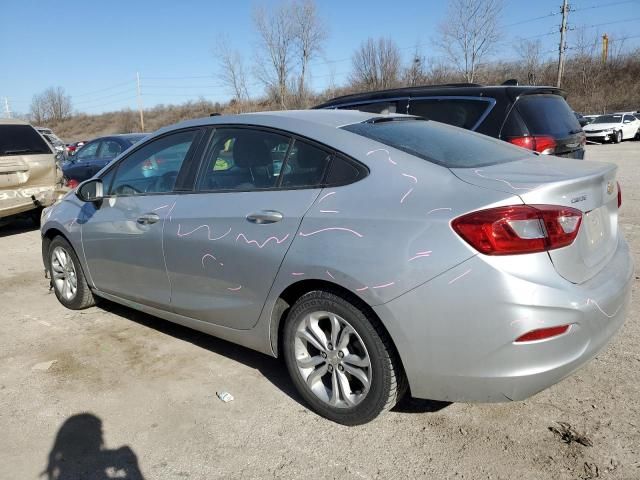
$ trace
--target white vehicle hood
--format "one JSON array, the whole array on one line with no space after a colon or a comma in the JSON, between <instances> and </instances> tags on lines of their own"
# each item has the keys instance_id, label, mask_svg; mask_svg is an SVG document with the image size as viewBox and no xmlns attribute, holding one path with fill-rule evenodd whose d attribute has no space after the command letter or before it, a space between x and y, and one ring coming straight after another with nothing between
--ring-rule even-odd
<instances>
[{"instance_id":1,"label":"white vehicle hood","mask_svg":"<svg viewBox=\"0 0 640 480\"><path fill-rule=\"evenodd\" d=\"M586 132L597 130L604 130L618 128L622 125L619 123L601 123L595 124L591 123L582 128Z\"/></svg>"}]
</instances>

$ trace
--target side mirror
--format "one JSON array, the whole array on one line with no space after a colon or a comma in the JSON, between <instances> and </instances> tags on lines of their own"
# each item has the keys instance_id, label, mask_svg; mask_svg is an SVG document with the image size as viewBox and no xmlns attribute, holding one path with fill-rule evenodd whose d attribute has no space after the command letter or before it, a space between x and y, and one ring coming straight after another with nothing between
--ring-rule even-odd
<instances>
[{"instance_id":1,"label":"side mirror","mask_svg":"<svg viewBox=\"0 0 640 480\"><path fill-rule=\"evenodd\" d=\"M622 123L627 124L632 122L629 120L624 120L624 122Z\"/></svg>"},{"instance_id":2,"label":"side mirror","mask_svg":"<svg viewBox=\"0 0 640 480\"><path fill-rule=\"evenodd\" d=\"M94 202L101 201L104 195L103 192L103 185L101 179L91 179L84 182L78 186L76 190L76 194L79 199L84 202Z\"/></svg>"}]
</instances>

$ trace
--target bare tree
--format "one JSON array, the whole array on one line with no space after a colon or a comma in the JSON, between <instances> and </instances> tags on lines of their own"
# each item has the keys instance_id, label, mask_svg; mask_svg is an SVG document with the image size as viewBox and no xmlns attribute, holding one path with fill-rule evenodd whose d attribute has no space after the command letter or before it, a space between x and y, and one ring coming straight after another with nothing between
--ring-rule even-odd
<instances>
[{"instance_id":1,"label":"bare tree","mask_svg":"<svg viewBox=\"0 0 640 480\"><path fill-rule=\"evenodd\" d=\"M287 107L288 86L293 67L293 59L296 46L296 32L291 17L291 4L283 3L268 12L262 7L255 8L253 15L253 20L259 36L259 52L257 58L256 74L259 80L264 83L268 90L276 93L276 99L282 109Z\"/></svg>"},{"instance_id":2,"label":"bare tree","mask_svg":"<svg viewBox=\"0 0 640 480\"><path fill-rule=\"evenodd\" d=\"M400 71L400 54L398 46L392 39L380 38L376 41L370 37L367 41L363 42L352 58L352 72L350 78L351 83L370 90L375 89L383 89L393 87L398 83Z\"/></svg>"},{"instance_id":3,"label":"bare tree","mask_svg":"<svg viewBox=\"0 0 640 480\"><path fill-rule=\"evenodd\" d=\"M232 92L234 100L239 104L244 100L248 100L249 96L247 86L247 80L244 67L244 62L242 57L238 51L231 49L227 36L222 36L218 38L216 49L214 53L218 62L220 67L218 76L224 85Z\"/></svg>"},{"instance_id":4,"label":"bare tree","mask_svg":"<svg viewBox=\"0 0 640 480\"><path fill-rule=\"evenodd\" d=\"M326 23L319 16L314 0L303 0L292 5L294 14L292 19L295 23L294 28L298 53L300 61L300 71L298 85L298 95L301 103L305 103L306 92L305 89L305 84L309 61L322 51L322 46L328 36Z\"/></svg>"},{"instance_id":5,"label":"bare tree","mask_svg":"<svg viewBox=\"0 0 640 480\"><path fill-rule=\"evenodd\" d=\"M30 110L32 119L34 123L39 123L50 122L55 123L70 117L72 112L71 97L67 95L62 87L51 87L41 93L33 96Z\"/></svg>"},{"instance_id":6,"label":"bare tree","mask_svg":"<svg viewBox=\"0 0 640 480\"><path fill-rule=\"evenodd\" d=\"M531 85L537 85L537 81L539 80L539 72L541 64L541 44L540 40L533 41L524 39L519 42L517 49L521 61L521 65L525 70L528 82Z\"/></svg>"},{"instance_id":7,"label":"bare tree","mask_svg":"<svg viewBox=\"0 0 640 480\"><path fill-rule=\"evenodd\" d=\"M414 54L409 65L405 70L404 75L404 83L409 86L414 86L426 83L425 82L425 60L424 56L420 53L418 47L416 47Z\"/></svg>"},{"instance_id":8,"label":"bare tree","mask_svg":"<svg viewBox=\"0 0 640 480\"><path fill-rule=\"evenodd\" d=\"M448 13L446 19L439 27L440 36L435 40L436 44L459 69L464 75L467 82L473 82L478 64L495 46L500 37L499 19L503 7L502 0L449 0Z\"/></svg>"}]
</instances>

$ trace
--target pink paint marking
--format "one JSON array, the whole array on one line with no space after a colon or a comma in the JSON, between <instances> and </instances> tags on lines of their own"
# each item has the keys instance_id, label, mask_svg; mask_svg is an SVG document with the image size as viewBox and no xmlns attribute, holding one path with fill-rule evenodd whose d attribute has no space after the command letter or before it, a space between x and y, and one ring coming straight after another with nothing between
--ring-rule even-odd
<instances>
[{"instance_id":1,"label":"pink paint marking","mask_svg":"<svg viewBox=\"0 0 640 480\"><path fill-rule=\"evenodd\" d=\"M455 278L448 282L449 285L455 282L465 276L471 272L471 269L469 269L463 273Z\"/></svg>"},{"instance_id":2,"label":"pink paint marking","mask_svg":"<svg viewBox=\"0 0 640 480\"><path fill-rule=\"evenodd\" d=\"M172 215L171 215L175 207L177 202L174 202L171 207L169 211L167 213L167 217L168 217L170 222L172 222Z\"/></svg>"},{"instance_id":3,"label":"pink paint marking","mask_svg":"<svg viewBox=\"0 0 640 480\"><path fill-rule=\"evenodd\" d=\"M436 208L431 210L426 214L428 215L437 211L443 211L447 210L448 211L452 211L452 208L447 207L444 207L440 208Z\"/></svg>"},{"instance_id":4,"label":"pink paint marking","mask_svg":"<svg viewBox=\"0 0 640 480\"><path fill-rule=\"evenodd\" d=\"M320 210L320 213L339 213L339 211L335 210Z\"/></svg>"},{"instance_id":5,"label":"pink paint marking","mask_svg":"<svg viewBox=\"0 0 640 480\"><path fill-rule=\"evenodd\" d=\"M215 261L217 261L216 257L211 254L208 253L204 255L203 256L201 260L203 269L204 267L205 269L205 263L204 263L206 258L211 258Z\"/></svg>"},{"instance_id":6,"label":"pink paint marking","mask_svg":"<svg viewBox=\"0 0 640 480\"><path fill-rule=\"evenodd\" d=\"M291 275L294 276L301 276L305 274L302 272L292 272Z\"/></svg>"},{"instance_id":7,"label":"pink paint marking","mask_svg":"<svg viewBox=\"0 0 640 480\"><path fill-rule=\"evenodd\" d=\"M401 205L404 201L413 190L413 188L410 188L403 196L400 201Z\"/></svg>"},{"instance_id":8,"label":"pink paint marking","mask_svg":"<svg viewBox=\"0 0 640 480\"><path fill-rule=\"evenodd\" d=\"M618 308L611 314L606 313L599 305L596 301L588 297L587 301L587 305L591 303L595 305L598 310L605 316L608 318L613 318L619 311L622 307L622 305L618 306Z\"/></svg>"},{"instance_id":9,"label":"pink paint marking","mask_svg":"<svg viewBox=\"0 0 640 480\"><path fill-rule=\"evenodd\" d=\"M363 235L353 230L347 228L337 227L330 227L307 233L300 232L300 236L301 236L305 237L314 235L322 232L335 230L338 231L345 231L353 234L362 239Z\"/></svg>"},{"instance_id":10,"label":"pink paint marking","mask_svg":"<svg viewBox=\"0 0 640 480\"><path fill-rule=\"evenodd\" d=\"M334 280L335 280L335 277L328 271L326 271L327 275Z\"/></svg>"},{"instance_id":11,"label":"pink paint marking","mask_svg":"<svg viewBox=\"0 0 640 480\"><path fill-rule=\"evenodd\" d=\"M330 192L324 195L319 199L318 204L320 203L326 198L330 196L335 194L336 192L334 191L332 192Z\"/></svg>"},{"instance_id":12,"label":"pink paint marking","mask_svg":"<svg viewBox=\"0 0 640 480\"><path fill-rule=\"evenodd\" d=\"M376 286L373 286L370 288L374 289L378 289L385 288L391 286L395 284L395 282L390 282L388 283Z\"/></svg>"},{"instance_id":13,"label":"pink paint marking","mask_svg":"<svg viewBox=\"0 0 640 480\"><path fill-rule=\"evenodd\" d=\"M515 190L531 190L535 189L531 187L517 187L515 186L511 183L510 182L503 179L493 178L482 175L478 172L482 171L479 169L474 170L474 172L479 177L487 179L505 183L506 184L511 188Z\"/></svg>"},{"instance_id":14,"label":"pink paint marking","mask_svg":"<svg viewBox=\"0 0 640 480\"><path fill-rule=\"evenodd\" d=\"M227 290L232 291L237 291L241 289L242 288L241 284L240 286L232 288L231 287L227 287Z\"/></svg>"},{"instance_id":15,"label":"pink paint marking","mask_svg":"<svg viewBox=\"0 0 640 480\"><path fill-rule=\"evenodd\" d=\"M364 287L356 289L356 291L363 291L368 290L369 287L368 286L364 286Z\"/></svg>"},{"instance_id":16,"label":"pink paint marking","mask_svg":"<svg viewBox=\"0 0 640 480\"><path fill-rule=\"evenodd\" d=\"M418 179L415 176L403 173L402 174L402 175L411 179L417 184L418 183Z\"/></svg>"},{"instance_id":17,"label":"pink paint marking","mask_svg":"<svg viewBox=\"0 0 640 480\"><path fill-rule=\"evenodd\" d=\"M181 233L181 224L179 224L177 234L177 236L182 237L190 235L202 228L206 228L208 233L207 234L207 238L211 241L219 240L227 236L231 232L231 228L224 234L218 237L211 238L211 230L209 226L205 224L199 226L193 230L185 233Z\"/></svg>"},{"instance_id":18,"label":"pink paint marking","mask_svg":"<svg viewBox=\"0 0 640 480\"><path fill-rule=\"evenodd\" d=\"M246 236L242 233L240 233L236 238L236 242L241 238L239 237L243 237L243 238L247 244L254 244L259 247L258 248L262 249L266 244L272 240L275 240L277 244L279 244L285 241L289 236L289 234L286 234L282 239L278 239L278 238L274 236L267 238L261 245L258 241L254 240L248 240Z\"/></svg>"},{"instance_id":19,"label":"pink paint marking","mask_svg":"<svg viewBox=\"0 0 640 480\"><path fill-rule=\"evenodd\" d=\"M167 208L170 206L168 205L163 205L158 207L154 209L153 210L153 211L157 211L162 209Z\"/></svg>"},{"instance_id":20,"label":"pink paint marking","mask_svg":"<svg viewBox=\"0 0 640 480\"><path fill-rule=\"evenodd\" d=\"M386 149L384 149L380 148L382 149L377 149L367 152L366 156L367 155L368 156L374 153L382 151L386 153L387 153L388 160L391 164L396 165L397 165L397 161L396 163L393 159L391 159L389 151Z\"/></svg>"},{"instance_id":21,"label":"pink paint marking","mask_svg":"<svg viewBox=\"0 0 640 480\"><path fill-rule=\"evenodd\" d=\"M417 252L414 257L413 257L408 260L409 262L419 258L429 257L432 252L433 251L427 251L423 252Z\"/></svg>"}]
</instances>

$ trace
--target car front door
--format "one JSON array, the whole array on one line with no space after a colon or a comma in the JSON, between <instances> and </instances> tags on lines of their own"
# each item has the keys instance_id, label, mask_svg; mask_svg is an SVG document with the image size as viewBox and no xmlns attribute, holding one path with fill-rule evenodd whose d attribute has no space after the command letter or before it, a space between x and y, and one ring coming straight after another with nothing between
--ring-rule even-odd
<instances>
[{"instance_id":1,"label":"car front door","mask_svg":"<svg viewBox=\"0 0 640 480\"><path fill-rule=\"evenodd\" d=\"M634 138L637 132L638 128L638 123L633 115L623 115L623 122L622 126L623 132L623 139L630 139Z\"/></svg>"},{"instance_id":2,"label":"car front door","mask_svg":"<svg viewBox=\"0 0 640 480\"><path fill-rule=\"evenodd\" d=\"M304 214L313 203L321 190L320 186L331 156L323 149L295 141L288 135L265 130L238 128L217 128L209 143L210 147L203 158L196 190L193 194L184 195L173 205L165 226L164 239L165 255L172 288L172 308L177 314L237 329L249 329L255 325L286 253L296 234ZM293 276L303 276L303 272L289 272Z\"/></svg>"},{"instance_id":3,"label":"car front door","mask_svg":"<svg viewBox=\"0 0 640 480\"><path fill-rule=\"evenodd\" d=\"M192 153L202 132L198 129L191 129L165 135L145 143L115 164L101 175L106 196L99 204L87 203L78 221L82 226L82 241L91 279L98 290L132 301L160 308L169 308L171 290L163 255L162 236L167 217L171 214L170 207L178 201L178 196L174 191L176 180L183 166Z\"/></svg>"}]
</instances>

